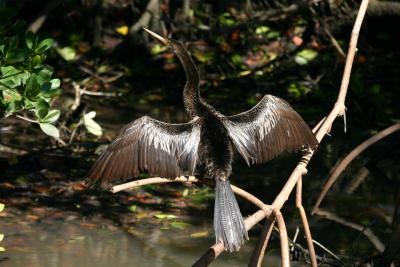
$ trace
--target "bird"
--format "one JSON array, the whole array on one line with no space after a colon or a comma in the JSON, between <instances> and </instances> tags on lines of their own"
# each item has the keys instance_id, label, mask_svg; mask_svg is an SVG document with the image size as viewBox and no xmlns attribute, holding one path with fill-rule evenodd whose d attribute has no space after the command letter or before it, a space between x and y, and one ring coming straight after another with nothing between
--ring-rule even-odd
<instances>
[{"instance_id":1,"label":"bird","mask_svg":"<svg viewBox=\"0 0 400 267\"><path fill-rule=\"evenodd\" d=\"M88 180L91 184L99 184L111 182L120 179L138 177L141 171L146 171L151 175L167 178L174 178L185 175L194 175L199 172L206 177L215 180L214 227L216 243L223 243L225 249L231 252L239 250L245 241L249 239L241 212L230 185L229 178L232 172L233 154L234 150L238 151L248 165L265 163L284 151L293 152L308 148L313 150L317 148L318 142L309 127L296 111L283 99L267 94L250 110L231 116L225 116L208 103L201 97L199 84L200 80L199 73L189 53L181 42L171 38L163 37L147 29L143 29L151 36L157 39L177 56L183 67L187 80L183 90L184 107L191 121L184 123L166 123L147 116L141 117L126 125L94 163L87 176Z\"/></svg>"}]
</instances>

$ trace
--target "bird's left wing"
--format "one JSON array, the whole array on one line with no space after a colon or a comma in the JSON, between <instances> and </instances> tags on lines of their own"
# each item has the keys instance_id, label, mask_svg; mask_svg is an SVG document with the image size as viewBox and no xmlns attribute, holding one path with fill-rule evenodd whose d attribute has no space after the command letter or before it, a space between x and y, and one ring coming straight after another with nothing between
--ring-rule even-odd
<instances>
[{"instance_id":1,"label":"bird's left wing","mask_svg":"<svg viewBox=\"0 0 400 267\"><path fill-rule=\"evenodd\" d=\"M304 147L317 148L318 142L313 133L301 117L292 108L287 102L277 97L270 95L265 95L259 103L251 109L245 112L232 116L223 117L223 121L233 143L248 165L251 163L263 163L273 158L283 151L297 151Z\"/></svg>"},{"instance_id":2,"label":"bird's left wing","mask_svg":"<svg viewBox=\"0 0 400 267\"><path fill-rule=\"evenodd\" d=\"M155 175L167 178L174 178L181 175L187 170L192 175L196 166L198 145L200 141L200 120L197 118L188 123L174 124L165 123L145 116L136 120L124 127L116 138L100 156L89 172L88 179L91 184L106 182L110 180L137 177L141 171L147 170L151 175Z\"/></svg>"}]
</instances>

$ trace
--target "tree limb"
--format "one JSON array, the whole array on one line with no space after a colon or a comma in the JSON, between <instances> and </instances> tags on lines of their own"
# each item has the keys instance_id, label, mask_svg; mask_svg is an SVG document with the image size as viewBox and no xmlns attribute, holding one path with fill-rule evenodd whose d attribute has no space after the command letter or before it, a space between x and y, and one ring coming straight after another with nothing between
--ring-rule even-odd
<instances>
[{"instance_id":1,"label":"tree limb","mask_svg":"<svg viewBox=\"0 0 400 267\"><path fill-rule=\"evenodd\" d=\"M370 146L389 135L395 132L400 129L400 123L397 123L381 131L360 144L349 153L331 173L332 173L325 184L312 210L312 214L316 212L320 205L323 199L328 191L338 178L340 175L354 159L366 149Z\"/></svg>"}]
</instances>

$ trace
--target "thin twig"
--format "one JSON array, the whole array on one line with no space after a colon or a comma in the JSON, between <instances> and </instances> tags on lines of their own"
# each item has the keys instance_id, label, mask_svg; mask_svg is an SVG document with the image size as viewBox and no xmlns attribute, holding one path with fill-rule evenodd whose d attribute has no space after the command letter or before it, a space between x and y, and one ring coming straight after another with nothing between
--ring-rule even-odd
<instances>
[{"instance_id":1,"label":"thin twig","mask_svg":"<svg viewBox=\"0 0 400 267\"><path fill-rule=\"evenodd\" d=\"M23 120L33 123L40 123L36 120L35 120L28 118L24 116L18 115L18 114L15 116Z\"/></svg>"},{"instance_id":2,"label":"thin twig","mask_svg":"<svg viewBox=\"0 0 400 267\"><path fill-rule=\"evenodd\" d=\"M323 245L319 242L315 240L312 240L313 244L314 243L325 251L332 256L338 261L342 263L343 263L341 259L337 256L330 250Z\"/></svg>"},{"instance_id":3,"label":"thin twig","mask_svg":"<svg viewBox=\"0 0 400 267\"><path fill-rule=\"evenodd\" d=\"M83 95L86 94L84 95L97 96L108 96L112 97L119 96L122 94L115 92L97 92L89 91L84 89L80 89L80 93Z\"/></svg>"},{"instance_id":4,"label":"thin twig","mask_svg":"<svg viewBox=\"0 0 400 267\"><path fill-rule=\"evenodd\" d=\"M323 199L328 191L338 178L340 175L353 160L361 153L370 146L389 135L395 132L400 129L400 123L397 123L381 131L360 144L349 153L331 173L332 173L325 184L312 210L312 214L316 212L320 205Z\"/></svg>"},{"instance_id":5,"label":"thin twig","mask_svg":"<svg viewBox=\"0 0 400 267\"><path fill-rule=\"evenodd\" d=\"M314 213L322 217L336 222L341 224L358 231L365 235L375 247L379 252L383 252L385 248L384 244L380 241L380 240L373 232L370 228L351 222L348 221L330 212L321 209L317 209Z\"/></svg>"}]
</instances>

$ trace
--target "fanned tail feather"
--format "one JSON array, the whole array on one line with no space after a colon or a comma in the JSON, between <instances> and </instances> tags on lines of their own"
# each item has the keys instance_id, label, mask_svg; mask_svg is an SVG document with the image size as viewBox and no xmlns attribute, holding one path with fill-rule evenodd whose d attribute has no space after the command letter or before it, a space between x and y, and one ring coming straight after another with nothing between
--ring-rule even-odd
<instances>
[{"instance_id":1,"label":"fanned tail feather","mask_svg":"<svg viewBox=\"0 0 400 267\"><path fill-rule=\"evenodd\" d=\"M248 234L238 205L228 180L222 181L216 179L216 192L214 212L214 227L216 239L216 243L223 243L226 250L233 251L238 251L245 240L248 240Z\"/></svg>"}]
</instances>

